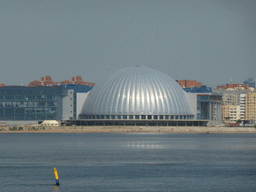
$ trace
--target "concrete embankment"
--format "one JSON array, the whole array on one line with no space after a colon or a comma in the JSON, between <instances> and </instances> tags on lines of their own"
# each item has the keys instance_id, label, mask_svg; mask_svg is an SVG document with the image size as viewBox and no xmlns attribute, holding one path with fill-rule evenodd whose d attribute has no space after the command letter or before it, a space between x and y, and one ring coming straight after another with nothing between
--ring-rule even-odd
<instances>
[{"instance_id":1,"label":"concrete embankment","mask_svg":"<svg viewBox=\"0 0 256 192\"><path fill-rule=\"evenodd\" d=\"M14 126L12 127L0 127L0 133L256 133L256 128L252 127L175 127L157 126L153 127L141 126L63 126L57 127L51 126L47 127L37 126Z\"/></svg>"}]
</instances>

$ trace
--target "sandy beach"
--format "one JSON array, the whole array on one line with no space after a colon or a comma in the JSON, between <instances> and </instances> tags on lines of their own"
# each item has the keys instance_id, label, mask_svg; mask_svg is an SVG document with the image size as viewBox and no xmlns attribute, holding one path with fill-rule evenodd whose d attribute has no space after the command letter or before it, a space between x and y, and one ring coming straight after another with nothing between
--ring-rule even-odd
<instances>
[{"instance_id":1,"label":"sandy beach","mask_svg":"<svg viewBox=\"0 0 256 192\"><path fill-rule=\"evenodd\" d=\"M44 127L40 126L25 126L9 127L5 126L0 128L0 133L256 133L256 128L252 127L190 127L192 126L187 127L155 126L156 127L142 126L61 126L57 127L51 126Z\"/></svg>"}]
</instances>

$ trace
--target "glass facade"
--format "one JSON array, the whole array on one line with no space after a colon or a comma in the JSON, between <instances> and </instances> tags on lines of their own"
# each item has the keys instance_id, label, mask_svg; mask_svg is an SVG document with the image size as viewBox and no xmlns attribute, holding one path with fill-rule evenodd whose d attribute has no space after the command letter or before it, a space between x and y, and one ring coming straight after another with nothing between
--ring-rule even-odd
<instances>
[{"instance_id":1,"label":"glass facade","mask_svg":"<svg viewBox=\"0 0 256 192\"><path fill-rule=\"evenodd\" d=\"M209 95L198 95L197 98L197 119L201 120L205 120L209 119Z\"/></svg>"},{"instance_id":2,"label":"glass facade","mask_svg":"<svg viewBox=\"0 0 256 192\"><path fill-rule=\"evenodd\" d=\"M48 86L29 87L23 86L10 86L0 87L0 121L19 121L26 120L24 121L43 120L57 120L72 119L76 119L77 108L76 104L77 100L76 93L85 93L91 90L93 87L86 85L75 85Z\"/></svg>"},{"instance_id":3,"label":"glass facade","mask_svg":"<svg viewBox=\"0 0 256 192\"><path fill-rule=\"evenodd\" d=\"M0 120L54 120L58 119L58 104L60 99L61 93L62 88L57 86L51 87L34 87L12 86L6 87L0 87Z\"/></svg>"}]
</instances>

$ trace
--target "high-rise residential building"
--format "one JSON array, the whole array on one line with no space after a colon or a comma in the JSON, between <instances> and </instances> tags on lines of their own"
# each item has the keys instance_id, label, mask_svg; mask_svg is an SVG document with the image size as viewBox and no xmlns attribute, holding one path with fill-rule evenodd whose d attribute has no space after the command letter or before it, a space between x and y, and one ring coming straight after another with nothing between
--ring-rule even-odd
<instances>
[{"instance_id":1,"label":"high-rise residential building","mask_svg":"<svg viewBox=\"0 0 256 192\"><path fill-rule=\"evenodd\" d=\"M222 118L223 122L228 123L234 123L238 120L240 119L244 124L251 123L255 123L256 122L255 118L256 118L255 106L256 108L255 100L255 96L256 92L255 92L254 88L248 88L247 90L231 89L217 89L213 91L216 93L222 94L222 104L223 102L222 111Z\"/></svg>"},{"instance_id":2,"label":"high-rise residential building","mask_svg":"<svg viewBox=\"0 0 256 192\"><path fill-rule=\"evenodd\" d=\"M247 94L246 93L245 100L245 120L251 121L249 122L251 123L256 123L256 92L252 92Z\"/></svg>"},{"instance_id":3,"label":"high-rise residential building","mask_svg":"<svg viewBox=\"0 0 256 192\"><path fill-rule=\"evenodd\" d=\"M246 103L245 99L246 101L245 97L246 99L246 94L240 94L240 118L243 123L246 119L245 112L246 106L245 101Z\"/></svg>"}]
</instances>

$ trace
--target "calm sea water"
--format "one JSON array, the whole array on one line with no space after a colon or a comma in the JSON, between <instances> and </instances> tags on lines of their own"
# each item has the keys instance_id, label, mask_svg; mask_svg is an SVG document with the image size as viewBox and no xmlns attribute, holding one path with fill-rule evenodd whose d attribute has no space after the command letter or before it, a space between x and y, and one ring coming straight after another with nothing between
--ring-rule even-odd
<instances>
[{"instance_id":1,"label":"calm sea water","mask_svg":"<svg viewBox=\"0 0 256 192\"><path fill-rule=\"evenodd\" d=\"M17 191L21 192L34 191L53 191L57 192L68 191L143 191L147 192L164 191L256 191L256 134L250 134L104 134L65 133L61 134L0 134L0 191ZM60 180L60 186L55 186L53 167L57 168Z\"/></svg>"}]
</instances>

